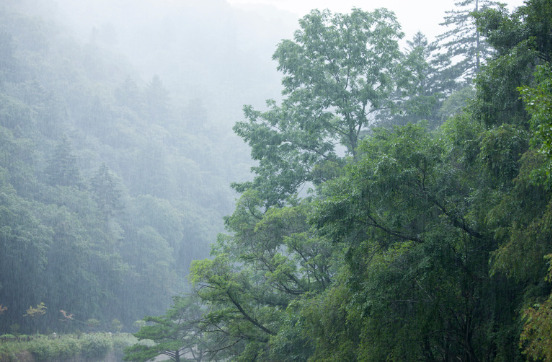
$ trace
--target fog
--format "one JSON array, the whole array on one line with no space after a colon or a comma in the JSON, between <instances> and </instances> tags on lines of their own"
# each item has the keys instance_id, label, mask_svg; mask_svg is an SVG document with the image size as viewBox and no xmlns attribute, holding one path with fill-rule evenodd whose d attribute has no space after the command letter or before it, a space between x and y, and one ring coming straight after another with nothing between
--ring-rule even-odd
<instances>
[{"instance_id":1,"label":"fog","mask_svg":"<svg viewBox=\"0 0 552 362\"><path fill-rule=\"evenodd\" d=\"M277 97L279 93L279 77L270 56L281 39L291 36L296 24L296 18L288 13L267 8L258 8L254 10L238 9L223 1L143 1L90 1L86 2L64 1L58 2L61 20L83 41L91 41L102 47L125 56L139 75L144 79L159 75L176 100L183 100L199 96L217 119L230 124L240 117L242 105L246 103L260 104L267 98Z\"/></svg>"},{"instance_id":2,"label":"fog","mask_svg":"<svg viewBox=\"0 0 552 362\"><path fill-rule=\"evenodd\" d=\"M227 0L231 4L245 8L249 8L260 5L273 7L277 9L290 12L300 17L306 14L313 8L323 9L327 8L333 12L340 12L342 13L350 11L353 7L368 11L383 7L393 11L396 15L407 38L412 37L418 30L424 34L431 40L443 32L443 28L439 26L447 12L454 8L455 4L459 0L427 0L423 2L399 0L372 0L368 1L364 0ZM500 1L506 5L510 11L523 4L523 0Z\"/></svg>"},{"instance_id":3,"label":"fog","mask_svg":"<svg viewBox=\"0 0 552 362\"><path fill-rule=\"evenodd\" d=\"M329 1L235 0L135 0L100 0L92 1L46 0L38 2L27 0L8 0L8 4L22 9L28 13L51 19L65 26L75 38L84 43L90 43L124 58L131 66L124 71L146 81L155 75L159 76L170 92L174 102L181 105L191 98L200 98L217 120L230 125L240 118L243 104L263 105L265 99L280 97L280 76L271 57L279 41L293 36L298 18L313 8L326 8L335 12L345 12L354 7L369 11L379 7L386 7L395 12L405 34L405 42L419 30L431 39L445 30L440 26L446 11L454 7L454 0L426 2L423 7L411 2L391 1ZM522 0L511 0L504 2L511 8L521 5Z\"/></svg>"}]
</instances>

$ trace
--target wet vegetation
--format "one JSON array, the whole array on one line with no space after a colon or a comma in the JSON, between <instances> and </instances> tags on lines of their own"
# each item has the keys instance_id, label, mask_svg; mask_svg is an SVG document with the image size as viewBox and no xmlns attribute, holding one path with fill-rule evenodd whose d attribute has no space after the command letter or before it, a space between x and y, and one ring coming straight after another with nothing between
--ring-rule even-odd
<instances>
[{"instance_id":1,"label":"wet vegetation","mask_svg":"<svg viewBox=\"0 0 552 362\"><path fill-rule=\"evenodd\" d=\"M148 34L122 31L118 39L109 24L95 29L87 40L69 36L49 2L9 2L0 9L0 209L0 327L2 352L16 353L19 335L111 331L127 342L115 342L112 335L95 334L57 339L35 337L25 349L45 360L105 351L126 345L124 360L144 361L163 354L174 360L305 361L457 360L520 361L552 358L552 287L551 128L552 110L552 6L549 0L529 0L512 12L492 1L464 0L445 18L446 31L432 44L420 33L406 40L393 13L385 9L338 14L316 9L300 19L295 33L274 45L273 64L242 51L259 40L240 22L221 25L220 19L244 19L248 17L221 1L201 5L191 1L177 11L161 13L146 0L138 4L151 12ZM143 50L155 45L172 56L144 80L141 76L153 60ZM188 19L187 27L212 25L213 33L194 36L171 31L178 16ZM270 79L254 88L255 76L270 68L279 71L282 92L277 99ZM249 33L249 44L237 43L228 30ZM140 343L129 342L120 331L132 331ZM140 38L139 46L131 48L126 41ZM235 110L236 102L244 104L243 113Z\"/></svg>"}]
</instances>

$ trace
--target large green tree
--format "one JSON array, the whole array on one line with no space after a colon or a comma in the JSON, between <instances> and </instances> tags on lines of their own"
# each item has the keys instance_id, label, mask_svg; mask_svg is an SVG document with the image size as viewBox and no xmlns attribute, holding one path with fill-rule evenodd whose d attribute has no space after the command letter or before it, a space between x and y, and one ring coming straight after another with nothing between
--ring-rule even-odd
<instances>
[{"instance_id":1,"label":"large green tree","mask_svg":"<svg viewBox=\"0 0 552 362\"><path fill-rule=\"evenodd\" d=\"M335 167L341 161L337 154L344 151L349 155L355 157L360 134L372 122L378 112L392 106L389 97L396 88L395 75L400 57L398 41L402 36L399 25L392 13L382 8L369 13L354 8L349 14L332 14L328 11L315 10L300 20L300 29L295 32L294 40L284 40L279 44L273 57L278 63L278 68L284 75L282 82L284 99L279 106L273 101L267 102L268 111L258 111L249 106L245 107L246 121L238 122L233 130L251 146L251 155L259 164L252 169L256 176L253 181L233 185L240 192L253 188L260 190L270 205L277 204L290 195L295 193L307 182L319 182L332 177Z\"/></svg>"},{"instance_id":2,"label":"large green tree","mask_svg":"<svg viewBox=\"0 0 552 362\"><path fill-rule=\"evenodd\" d=\"M519 355L509 347L513 334L489 334L484 331L497 325L505 331L511 329L515 315L514 300L497 304L492 301L507 293L516 293L515 284L489 277L489 257L496 247L494 235L489 232L485 220L488 207L498 202L490 195L498 191L491 170L501 158L487 162L486 153L494 133L481 139L482 126L464 116L447 122L437 134L431 134L420 126L406 126L393 131L379 130L368 136L359 149L363 157L358 162L349 166L346 175L325 184L314 218L320 231L336 243L348 245L346 282L348 286L346 294L336 285L326 296L339 295L346 304L336 331L345 337L337 346L327 339L332 335L322 336L316 356L332 359L342 355L344 346L355 346L349 352L360 360L405 359L445 360L450 359L474 360L492 358L499 355L507 359L515 359ZM504 157L502 177L511 179L516 172L508 168L511 162L517 163L516 130L501 135L503 141L511 137L512 141L496 152ZM308 322L328 329L320 315L311 310ZM340 300L323 299L330 307ZM356 328L358 332L347 334L348 328ZM350 322L361 318L357 324Z\"/></svg>"},{"instance_id":3,"label":"large green tree","mask_svg":"<svg viewBox=\"0 0 552 362\"><path fill-rule=\"evenodd\" d=\"M549 1L533 0L510 14L503 8L497 9L488 9L476 15L477 23L483 34L497 52L484 67L484 72L476 80L477 94L474 110L475 116L489 126L498 125L504 123L514 123L524 128L529 129L529 116L521 99L517 88L521 86L532 86L534 78L533 74L537 65L542 64L551 58L552 50L550 43L550 30L552 26L552 9Z\"/></svg>"},{"instance_id":4,"label":"large green tree","mask_svg":"<svg viewBox=\"0 0 552 362\"><path fill-rule=\"evenodd\" d=\"M377 116L378 124L383 126L400 125L426 120L430 123L432 127L436 127L442 123L440 109L443 102L457 87L455 79L449 76L449 72L440 68L443 62L450 59L437 54L437 47L435 43L429 44L427 38L419 31L412 39L407 41L407 45L395 77L397 84L396 90L392 97L395 102L395 106L381 111Z\"/></svg>"}]
</instances>

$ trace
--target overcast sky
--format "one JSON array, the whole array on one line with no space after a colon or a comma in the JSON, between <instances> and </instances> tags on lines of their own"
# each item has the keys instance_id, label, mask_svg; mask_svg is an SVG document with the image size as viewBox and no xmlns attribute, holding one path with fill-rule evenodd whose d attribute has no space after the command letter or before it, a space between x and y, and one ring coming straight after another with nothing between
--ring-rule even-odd
<instances>
[{"instance_id":1,"label":"overcast sky","mask_svg":"<svg viewBox=\"0 0 552 362\"><path fill-rule=\"evenodd\" d=\"M384 7L394 11L407 37L410 38L419 30L431 39L436 35L444 31L438 26L443 20L446 11L454 8L454 3L459 0L226 0L230 3L239 6L246 4L266 4L295 13L300 17L307 13L314 8L323 9L327 8L334 12L348 12L351 8L356 7L368 11L370 11L376 8ZM510 11L523 4L523 0L501 0L500 2L507 4Z\"/></svg>"}]
</instances>

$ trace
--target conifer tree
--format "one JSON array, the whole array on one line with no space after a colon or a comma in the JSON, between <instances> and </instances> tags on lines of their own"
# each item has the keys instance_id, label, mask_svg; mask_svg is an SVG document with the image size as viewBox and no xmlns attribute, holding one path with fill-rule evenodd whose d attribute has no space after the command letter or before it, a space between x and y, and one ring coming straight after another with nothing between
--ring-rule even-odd
<instances>
[{"instance_id":1,"label":"conifer tree","mask_svg":"<svg viewBox=\"0 0 552 362\"><path fill-rule=\"evenodd\" d=\"M444 20L440 25L445 26L448 30L441 34L437 38L438 44L442 47L447 57L453 60L452 65L446 67L453 77L457 79L461 84L466 83L470 83L479 71L483 62L491 54L492 49L481 35L480 31L477 29L473 15L486 9L498 6L497 2L490 0L464 0L455 2L456 9L447 11Z\"/></svg>"},{"instance_id":2,"label":"conifer tree","mask_svg":"<svg viewBox=\"0 0 552 362\"><path fill-rule=\"evenodd\" d=\"M118 210L122 209L121 191L117 182L112 173L105 164L102 164L95 175L90 181L93 197L96 202L98 207L104 216L107 218L113 215Z\"/></svg>"},{"instance_id":3,"label":"conifer tree","mask_svg":"<svg viewBox=\"0 0 552 362\"><path fill-rule=\"evenodd\" d=\"M71 145L67 137L64 136L55 148L47 166L45 170L46 178L48 183L54 186L58 185L61 186L80 186L82 181L76 158L73 153Z\"/></svg>"}]
</instances>

